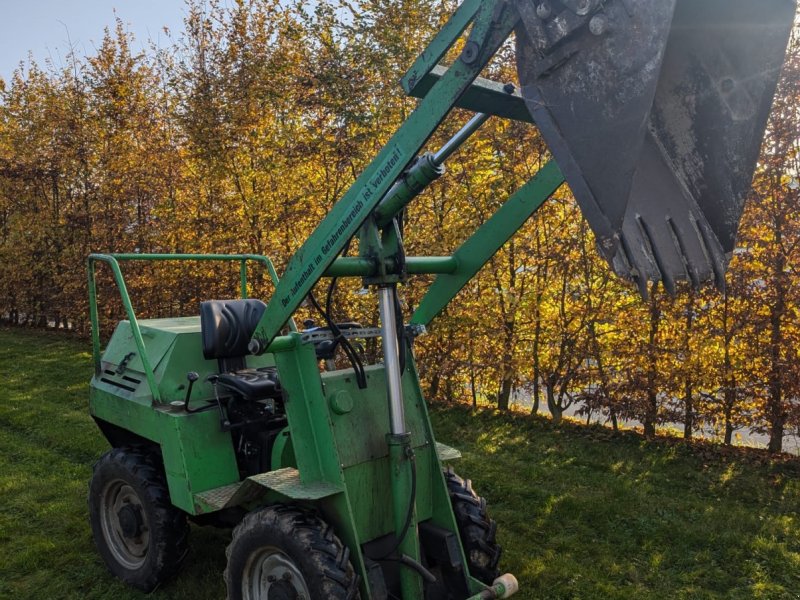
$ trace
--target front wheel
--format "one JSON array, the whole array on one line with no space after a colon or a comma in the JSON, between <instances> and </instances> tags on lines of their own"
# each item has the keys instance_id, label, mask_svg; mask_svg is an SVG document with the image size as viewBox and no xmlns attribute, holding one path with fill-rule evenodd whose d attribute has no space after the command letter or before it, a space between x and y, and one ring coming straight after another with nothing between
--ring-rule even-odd
<instances>
[{"instance_id":1,"label":"front wheel","mask_svg":"<svg viewBox=\"0 0 800 600\"><path fill-rule=\"evenodd\" d=\"M275 505L249 513L234 530L232 540L227 549L228 564L225 573L228 600L359 600L358 579L351 564L349 551L333 532L332 528L313 511L293 506Z\"/></svg>"},{"instance_id":2,"label":"front wheel","mask_svg":"<svg viewBox=\"0 0 800 600\"><path fill-rule=\"evenodd\" d=\"M185 514L171 504L161 463L157 456L142 449L130 447L113 449L101 457L94 466L93 473L89 488L89 516L95 542L99 553L111 572L127 584L147 592L152 591L162 582L176 573L187 551L188 526Z\"/></svg>"},{"instance_id":3,"label":"front wheel","mask_svg":"<svg viewBox=\"0 0 800 600\"><path fill-rule=\"evenodd\" d=\"M496 542L497 523L489 518L485 499L476 494L469 479L463 479L448 468L444 473L447 486L462 545L467 559L470 575L490 586L499 575L498 564L502 549Z\"/></svg>"}]
</instances>

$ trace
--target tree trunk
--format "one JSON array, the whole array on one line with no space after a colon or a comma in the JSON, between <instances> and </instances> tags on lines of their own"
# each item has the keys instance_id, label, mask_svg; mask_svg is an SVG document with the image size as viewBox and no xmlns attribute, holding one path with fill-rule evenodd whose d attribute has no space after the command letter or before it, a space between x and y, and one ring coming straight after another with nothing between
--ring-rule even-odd
<instances>
[{"instance_id":1,"label":"tree trunk","mask_svg":"<svg viewBox=\"0 0 800 600\"><path fill-rule=\"evenodd\" d=\"M723 370L723 412L725 429L724 440L724 445L732 445L733 429L733 416L739 397L738 385L731 352L734 335L733 327L730 322L731 316L730 297L727 288L723 294L724 301L723 320L723 335L724 355Z\"/></svg>"},{"instance_id":2,"label":"tree trunk","mask_svg":"<svg viewBox=\"0 0 800 600\"><path fill-rule=\"evenodd\" d=\"M552 421L555 425L559 425L562 421L563 417L563 409L556 401L552 385L547 385L546 391L547 405L552 417Z\"/></svg>"},{"instance_id":3,"label":"tree trunk","mask_svg":"<svg viewBox=\"0 0 800 600\"><path fill-rule=\"evenodd\" d=\"M645 437L650 438L654 438L656 434L657 404L657 394L653 391L648 391L646 411L645 418L643 422L643 428Z\"/></svg>"},{"instance_id":4,"label":"tree trunk","mask_svg":"<svg viewBox=\"0 0 800 600\"><path fill-rule=\"evenodd\" d=\"M694 414L693 391L692 368L691 365L685 374L684 387L684 439L692 439L694 431ZM691 343L694 320L695 298L695 294L693 290L689 292L685 309L686 313L685 330L683 342L683 350L685 359L688 360L692 353Z\"/></svg>"},{"instance_id":5,"label":"tree trunk","mask_svg":"<svg viewBox=\"0 0 800 600\"><path fill-rule=\"evenodd\" d=\"M504 323L504 350L502 362L502 378L501 387L498 396L498 409L502 411L508 411L510 404L510 398L513 386L514 375L513 354L514 332L514 322L508 321Z\"/></svg>"},{"instance_id":6,"label":"tree trunk","mask_svg":"<svg viewBox=\"0 0 800 600\"><path fill-rule=\"evenodd\" d=\"M782 453L782 445L784 434L784 426L782 419L773 417L773 421L770 428L770 438L768 448L769 451L773 453Z\"/></svg>"},{"instance_id":7,"label":"tree trunk","mask_svg":"<svg viewBox=\"0 0 800 600\"><path fill-rule=\"evenodd\" d=\"M688 379L685 383L684 394L684 439L692 439L694 428L694 416L693 391L692 382Z\"/></svg>"},{"instance_id":8,"label":"tree trunk","mask_svg":"<svg viewBox=\"0 0 800 600\"><path fill-rule=\"evenodd\" d=\"M453 385L452 376L448 375L445 379L445 384L444 388L445 394L445 399L448 403L452 403L454 400Z\"/></svg>"},{"instance_id":9,"label":"tree trunk","mask_svg":"<svg viewBox=\"0 0 800 600\"><path fill-rule=\"evenodd\" d=\"M470 350L469 354L470 366L470 385L472 401L472 405L473 409L477 409L477 396L475 376L474 353L474 345L470 342Z\"/></svg>"},{"instance_id":10,"label":"tree trunk","mask_svg":"<svg viewBox=\"0 0 800 600\"><path fill-rule=\"evenodd\" d=\"M605 369L601 350L594 321L590 321L589 326L588 325L595 359L597 366L601 392L609 408L609 413L612 423L613 431L618 433L619 429L617 415L609 391L609 381Z\"/></svg>"},{"instance_id":11,"label":"tree trunk","mask_svg":"<svg viewBox=\"0 0 800 600\"><path fill-rule=\"evenodd\" d=\"M724 416L725 416L725 424L724 445L728 446L732 445L732 441L733 435L734 430L732 422L732 411L730 408L726 408Z\"/></svg>"},{"instance_id":12,"label":"tree trunk","mask_svg":"<svg viewBox=\"0 0 800 600\"><path fill-rule=\"evenodd\" d=\"M476 385L474 371L474 367L471 366L470 371L470 385L471 391L472 405L473 409L477 409L477 398Z\"/></svg>"},{"instance_id":13,"label":"tree trunk","mask_svg":"<svg viewBox=\"0 0 800 600\"><path fill-rule=\"evenodd\" d=\"M498 396L498 410L505 411L509 410L510 404L510 399L512 388L512 380L507 377L503 379L499 395Z\"/></svg>"},{"instance_id":14,"label":"tree trunk","mask_svg":"<svg viewBox=\"0 0 800 600\"><path fill-rule=\"evenodd\" d=\"M533 343L533 403L531 413L534 415L538 414L541 400L541 387L540 383L541 373L540 367L539 352L541 333L541 315L540 310L541 294L538 294L537 297L535 313L535 321Z\"/></svg>"},{"instance_id":15,"label":"tree trunk","mask_svg":"<svg viewBox=\"0 0 800 600\"><path fill-rule=\"evenodd\" d=\"M656 294L658 290L656 281L651 288L650 311L650 324L648 336L648 349L647 353L648 365L645 413L643 421L644 435L649 438L655 437L658 412L657 383L657 351L656 344L659 325L660 313Z\"/></svg>"},{"instance_id":16,"label":"tree trunk","mask_svg":"<svg viewBox=\"0 0 800 600\"><path fill-rule=\"evenodd\" d=\"M619 427L617 414L616 409L612 407L609 412L610 412L610 416L612 423L612 428L615 433L619 433Z\"/></svg>"},{"instance_id":17,"label":"tree trunk","mask_svg":"<svg viewBox=\"0 0 800 600\"><path fill-rule=\"evenodd\" d=\"M436 399L438 394L441 380L441 374L437 371L432 377L428 393L428 397L432 400Z\"/></svg>"},{"instance_id":18,"label":"tree trunk","mask_svg":"<svg viewBox=\"0 0 800 600\"><path fill-rule=\"evenodd\" d=\"M783 402L783 379L781 349L783 341L783 334L782 321L785 309L785 259L780 252L776 258L774 275L775 283L775 300L771 308L770 319L770 360L768 417L769 421L769 433L770 437L768 447L769 451L775 453L782 453L782 448L786 418ZM780 245L782 238L780 229L775 242Z\"/></svg>"}]
</instances>

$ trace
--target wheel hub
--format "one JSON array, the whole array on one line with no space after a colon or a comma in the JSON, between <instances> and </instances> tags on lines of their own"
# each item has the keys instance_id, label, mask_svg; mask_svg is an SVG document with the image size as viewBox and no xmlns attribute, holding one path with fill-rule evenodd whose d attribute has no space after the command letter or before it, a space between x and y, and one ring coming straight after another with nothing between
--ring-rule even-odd
<instances>
[{"instance_id":1,"label":"wheel hub","mask_svg":"<svg viewBox=\"0 0 800 600\"><path fill-rule=\"evenodd\" d=\"M268 593L267 600L299 600L299 594L297 590L291 582L286 580L280 580L270 585Z\"/></svg>"},{"instance_id":2,"label":"wheel hub","mask_svg":"<svg viewBox=\"0 0 800 600\"><path fill-rule=\"evenodd\" d=\"M108 483L103 491L100 515L100 522L107 545L115 560L126 569L134 570L140 568L146 560L150 539L150 527L142 505L142 501L133 487L126 482L118 479Z\"/></svg>"},{"instance_id":3,"label":"wheel hub","mask_svg":"<svg viewBox=\"0 0 800 600\"><path fill-rule=\"evenodd\" d=\"M265 547L256 552L249 560L242 577L243 599L248 600L312 600L309 590L299 566L285 553L275 547Z\"/></svg>"},{"instance_id":4,"label":"wheel hub","mask_svg":"<svg viewBox=\"0 0 800 600\"><path fill-rule=\"evenodd\" d=\"M123 536L127 538L138 538L142 532L142 520L141 511L138 506L130 505L125 505L118 511L117 516Z\"/></svg>"}]
</instances>

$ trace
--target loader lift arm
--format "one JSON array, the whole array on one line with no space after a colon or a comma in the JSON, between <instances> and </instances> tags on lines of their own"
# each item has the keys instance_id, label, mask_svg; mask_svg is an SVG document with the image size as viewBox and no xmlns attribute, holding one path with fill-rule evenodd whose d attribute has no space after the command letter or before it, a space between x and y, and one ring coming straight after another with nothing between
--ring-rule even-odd
<instances>
[{"instance_id":1,"label":"loader lift arm","mask_svg":"<svg viewBox=\"0 0 800 600\"><path fill-rule=\"evenodd\" d=\"M439 59L453 46L471 22L472 26L465 48L460 57L433 84L416 109L290 260L270 302L254 333L252 347L254 353L263 353L309 292L330 268L349 240L374 218L373 213L382 201L388 203L387 193L416 158L429 138L463 96L470 100L487 86L471 88L479 74L514 30L519 18L513 6L504 0L467 0L455 13L404 79L409 90L413 90L416 82L425 81ZM369 247L360 249L362 259L375 261ZM422 190L423 185L415 189L415 194ZM396 212L404 208L401 202Z\"/></svg>"}]
</instances>

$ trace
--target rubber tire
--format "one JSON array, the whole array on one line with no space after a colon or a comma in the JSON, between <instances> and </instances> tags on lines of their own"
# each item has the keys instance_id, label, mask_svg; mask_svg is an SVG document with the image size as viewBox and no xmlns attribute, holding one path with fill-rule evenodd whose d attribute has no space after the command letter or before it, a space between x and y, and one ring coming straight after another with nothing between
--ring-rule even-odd
<instances>
[{"instance_id":1,"label":"rubber tire","mask_svg":"<svg viewBox=\"0 0 800 600\"><path fill-rule=\"evenodd\" d=\"M446 482L461 541L467 560L469 572L475 578L490 586L499 575L498 564L503 549L496 542L497 523L488 516L486 500L475 493L470 480L464 480L449 468L444 471Z\"/></svg>"},{"instance_id":2,"label":"rubber tire","mask_svg":"<svg viewBox=\"0 0 800 600\"><path fill-rule=\"evenodd\" d=\"M303 575L312 600L359 600L358 578L350 561L350 553L335 534L332 528L313 511L301 507L284 505L273 505L248 513L233 532L232 540L226 551L228 563L224 574L228 600L241 600L243 595L241 580L250 555L265 546L275 546L293 561Z\"/></svg>"},{"instance_id":3,"label":"rubber tire","mask_svg":"<svg viewBox=\"0 0 800 600\"><path fill-rule=\"evenodd\" d=\"M160 456L139 447L123 447L113 449L105 454L95 463L89 487L89 515L95 543L100 554L109 570L126 584L146 592L151 592L177 572L187 553L189 527L185 513L171 504ZM116 479L123 480L135 490L150 527L150 535L145 561L139 568L132 570L119 563L109 548L100 523L100 513L105 485Z\"/></svg>"}]
</instances>

